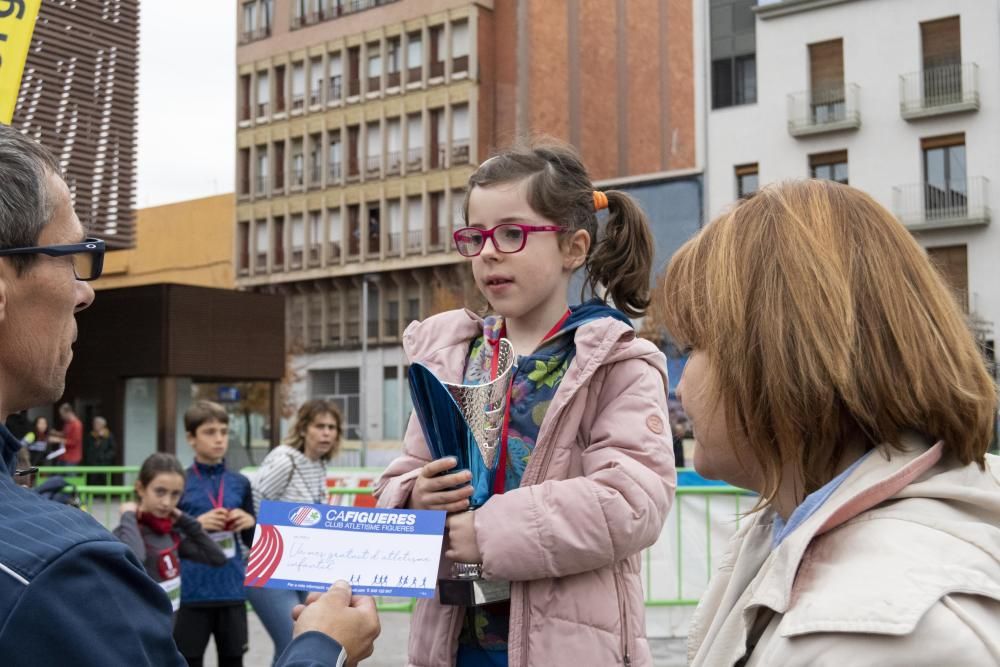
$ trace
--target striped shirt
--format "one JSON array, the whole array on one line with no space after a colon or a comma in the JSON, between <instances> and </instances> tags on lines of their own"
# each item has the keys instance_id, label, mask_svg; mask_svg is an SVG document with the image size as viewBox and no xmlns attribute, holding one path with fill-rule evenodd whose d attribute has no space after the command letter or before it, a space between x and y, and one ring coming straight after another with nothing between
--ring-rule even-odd
<instances>
[{"instance_id":1,"label":"striped shirt","mask_svg":"<svg viewBox=\"0 0 1000 667\"><path fill-rule=\"evenodd\" d=\"M326 500L326 466L324 462L311 460L300 451L287 445L280 445L271 451L265 458L252 481L253 497L256 510L259 514L261 501L266 499L289 502L322 503Z\"/></svg>"}]
</instances>

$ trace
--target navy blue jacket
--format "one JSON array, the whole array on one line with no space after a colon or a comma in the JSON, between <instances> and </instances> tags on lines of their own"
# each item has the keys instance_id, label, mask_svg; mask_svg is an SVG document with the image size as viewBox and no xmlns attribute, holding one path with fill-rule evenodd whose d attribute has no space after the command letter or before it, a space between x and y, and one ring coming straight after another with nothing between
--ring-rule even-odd
<instances>
[{"instance_id":1,"label":"navy blue jacket","mask_svg":"<svg viewBox=\"0 0 1000 667\"><path fill-rule=\"evenodd\" d=\"M0 423L0 645L4 667L35 667L39 665L73 665L77 667L106 667L110 665L185 667L186 663L177 650L172 635L172 611L167 595L147 574L131 550L87 514L74 508L50 501L15 485L12 478L20 442ZM341 646L324 634L309 631L292 642L278 663L283 667L329 667L335 665Z\"/></svg>"},{"instance_id":2,"label":"navy blue jacket","mask_svg":"<svg viewBox=\"0 0 1000 667\"><path fill-rule=\"evenodd\" d=\"M245 566L243 547L249 548L253 535L253 529L243 532L244 545L236 539L236 554L224 566L215 566L181 558L181 602L183 606L224 602L243 602L245 598L244 588ZM195 462L186 472L185 491L178 505L181 510L195 518L213 509L212 499L217 498L220 485L224 479L222 506L228 509L241 508L253 516L254 510L250 481L244 476L226 469L224 464L206 465ZM196 466L198 474L194 472Z\"/></svg>"}]
</instances>

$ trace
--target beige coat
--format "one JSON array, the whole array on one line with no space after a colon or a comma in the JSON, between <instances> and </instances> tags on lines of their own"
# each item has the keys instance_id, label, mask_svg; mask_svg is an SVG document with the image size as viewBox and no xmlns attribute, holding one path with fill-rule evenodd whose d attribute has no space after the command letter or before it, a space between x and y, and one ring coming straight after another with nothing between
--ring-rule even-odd
<instances>
[{"instance_id":1,"label":"beige coat","mask_svg":"<svg viewBox=\"0 0 1000 667\"><path fill-rule=\"evenodd\" d=\"M650 342L636 338L629 326L607 317L581 326L575 334L577 352L549 407L520 487L494 497L474 512L478 546L483 556L484 578L513 581L508 655L510 667L615 665L648 666L653 663L645 632L643 592L640 577L640 552L657 540L673 498L676 478L666 406L665 357ZM443 380L460 383L472 337L481 335L482 321L467 311L450 311L408 327L403 345L411 360L422 361ZM454 664L463 608L442 606L435 600L421 600L411 620L408 666L415 667L448 667ZM381 506L405 506L419 469L430 456L416 420L412 417L404 440L405 454L390 465L375 490Z\"/></svg>"},{"instance_id":2,"label":"beige coat","mask_svg":"<svg viewBox=\"0 0 1000 667\"><path fill-rule=\"evenodd\" d=\"M759 512L738 531L695 614L689 636L689 663L699 667L768 667L963 666L1000 665L1000 461L990 456L986 473L974 465L962 466L943 455L941 442L932 447L914 435L904 440L909 451L886 458L881 450L871 454L812 516L771 551L773 510Z\"/></svg>"}]
</instances>

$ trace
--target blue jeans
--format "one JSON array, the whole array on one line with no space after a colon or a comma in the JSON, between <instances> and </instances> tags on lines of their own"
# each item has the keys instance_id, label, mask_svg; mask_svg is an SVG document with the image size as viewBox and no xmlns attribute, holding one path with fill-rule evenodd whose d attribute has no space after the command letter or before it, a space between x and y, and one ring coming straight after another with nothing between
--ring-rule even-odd
<instances>
[{"instance_id":1,"label":"blue jeans","mask_svg":"<svg viewBox=\"0 0 1000 667\"><path fill-rule=\"evenodd\" d=\"M308 593L302 591L247 587L245 590L247 598L270 636L274 644L273 664L292 640L293 623L291 612L295 605L304 603Z\"/></svg>"}]
</instances>

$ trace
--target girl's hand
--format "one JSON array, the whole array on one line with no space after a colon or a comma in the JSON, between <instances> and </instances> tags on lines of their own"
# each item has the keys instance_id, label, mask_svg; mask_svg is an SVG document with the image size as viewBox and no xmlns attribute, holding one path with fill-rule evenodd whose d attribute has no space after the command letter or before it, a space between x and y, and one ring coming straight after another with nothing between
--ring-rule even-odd
<instances>
[{"instance_id":1,"label":"girl's hand","mask_svg":"<svg viewBox=\"0 0 1000 667\"><path fill-rule=\"evenodd\" d=\"M174 507L172 511L171 510L171 515L175 520L181 517L183 513L180 509L179 507Z\"/></svg>"},{"instance_id":2,"label":"girl's hand","mask_svg":"<svg viewBox=\"0 0 1000 667\"><path fill-rule=\"evenodd\" d=\"M228 511L224 508L215 508L197 517L197 519L205 531L210 532L215 532L224 530L228 515Z\"/></svg>"},{"instance_id":3,"label":"girl's hand","mask_svg":"<svg viewBox=\"0 0 1000 667\"><path fill-rule=\"evenodd\" d=\"M473 512L463 512L448 516L446 522L446 541L445 557L452 561L466 563L482 563L482 557L477 544Z\"/></svg>"},{"instance_id":4,"label":"girl's hand","mask_svg":"<svg viewBox=\"0 0 1000 667\"><path fill-rule=\"evenodd\" d=\"M458 462L454 457L445 457L423 465L410 496L409 509L442 510L448 512L461 512L469 508L469 498L474 490L468 483L471 479L471 472L461 471L447 475L437 476L454 468Z\"/></svg>"},{"instance_id":5,"label":"girl's hand","mask_svg":"<svg viewBox=\"0 0 1000 667\"><path fill-rule=\"evenodd\" d=\"M128 512L132 512L138 514L138 508L136 502L130 502L121 503L119 510L121 515L122 515Z\"/></svg>"},{"instance_id":6,"label":"girl's hand","mask_svg":"<svg viewBox=\"0 0 1000 667\"><path fill-rule=\"evenodd\" d=\"M240 508L234 508L229 511L228 522L229 528L234 531L238 532L255 527L256 522L253 516Z\"/></svg>"}]
</instances>

